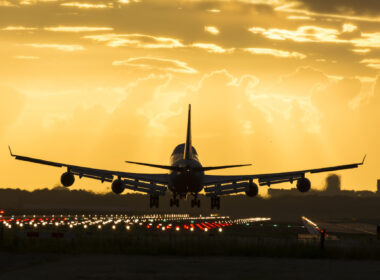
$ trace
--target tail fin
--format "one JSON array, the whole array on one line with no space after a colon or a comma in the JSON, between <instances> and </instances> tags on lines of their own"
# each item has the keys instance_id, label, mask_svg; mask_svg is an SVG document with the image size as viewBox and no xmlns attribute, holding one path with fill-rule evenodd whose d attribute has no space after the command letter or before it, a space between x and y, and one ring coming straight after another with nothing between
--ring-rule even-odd
<instances>
[{"instance_id":1,"label":"tail fin","mask_svg":"<svg viewBox=\"0 0 380 280\"><path fill-rule=\"evenodd\" d=\"M192 146L191 129L191 104L189 104L188 116L187 133L185 147L184 155L184 159L187 160L192 158Z\"/></svg>"}]
</instances>

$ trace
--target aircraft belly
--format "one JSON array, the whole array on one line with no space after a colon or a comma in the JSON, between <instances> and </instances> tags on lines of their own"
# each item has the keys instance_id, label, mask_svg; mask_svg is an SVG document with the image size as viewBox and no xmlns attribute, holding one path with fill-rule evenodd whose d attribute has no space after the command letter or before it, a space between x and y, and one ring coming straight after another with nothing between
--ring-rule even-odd
<instances>
[{"instance_id":1,"label":"aircraft belly","mask_svg":"<svg viewBox=\"0 0 380 280\"><path fill-rule=\"evenodd\" d=\"M176 193L180 194L189 193L197 193L201 191L202 189L201 179L196 176L186 176L186 174L173 174L170 176L171 180L171 190Z\"/></svg>"}]
</instances>

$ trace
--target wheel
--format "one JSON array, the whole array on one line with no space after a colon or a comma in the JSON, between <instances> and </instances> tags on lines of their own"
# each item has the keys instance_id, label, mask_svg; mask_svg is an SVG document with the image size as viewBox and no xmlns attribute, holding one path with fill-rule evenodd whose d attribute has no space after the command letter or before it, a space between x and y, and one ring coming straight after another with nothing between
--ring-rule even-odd
<instances>
[{"instance_id":1,"label":"wheel","mask_svg":"<svg viewBox=\"0 0 380 280\"><path fill-rule=\"evenodd\" d=\"M173 199L171 197L170 202L170 207L172 207L174 203L173 204Z\"/></svg>"},{"instance_id":2,"label":"wheel","mask_svg":"<svg viewBox=\"0 0 380 280\"><path fill-rule=\"evenodd\" d=\"M200 199L198 199L197 204L198 208L200 208Z\"/></svg>"},{"instance_id":3,"label":"wheel","mask_svg":"<svg viewBox=\"0 0 380 280\"><path fill-rule=\"evenodd\" d=\"M194 204L195 204L193 199L192 201L191 199L191 208L194 208Z\"/></svg>"},{"instance_id":4,"label":"wheel","mask_svg":"<svg viewBox=\"0 0 380 280\"><path fill-rule=\"evenodd\" d=\"M176 199L176 205L178 209L179 206L179 199Z\"/></svg>"},{"instance_id":5,"label":"wheel","mask_svg":"<svg viewBox=\"0 0 380 280\"><path fill-rule=\"evenodd\" d=\"M216 199L216 207L219 211L220 209L220 199L218 196Z\"/></svg>"}]
</instances>

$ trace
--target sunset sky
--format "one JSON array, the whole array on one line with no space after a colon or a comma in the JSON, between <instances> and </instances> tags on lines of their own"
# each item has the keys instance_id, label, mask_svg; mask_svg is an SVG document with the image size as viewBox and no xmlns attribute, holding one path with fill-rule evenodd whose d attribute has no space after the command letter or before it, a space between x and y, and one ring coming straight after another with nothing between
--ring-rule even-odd
<instances>
[{"instance_id":1,"label":"sunset sky","mask_svg":"<svg viewBox=\"0 0 380 280\"><path fill-rule=\"evenodd\" d=\"M216 0L212 1L182 0L122 0L118 1L0 0L0 184L2 188L36 189L56 186L63 170L17 161L10 157L7 146L11 145L15 153L66 163L115 170L157 173L161 170L125 164L125 160L167 164L174 146L185 141L187 105L192 103L193 121L193 144L198 151L202 165L253 163L251 167L216 171L209 174L249 174L286 171L358 162L367 154L366 164L358 169L339 172L344 189L375 190L380 170L380 2L376 0ZM85 189L101 192L109 191L110 186L90 179L76 180L73 189ZM326 174L309 176L315 189L324 189ZM281 184L279 188L288 188L291 184Z\"/></svg>"}]
</instances>

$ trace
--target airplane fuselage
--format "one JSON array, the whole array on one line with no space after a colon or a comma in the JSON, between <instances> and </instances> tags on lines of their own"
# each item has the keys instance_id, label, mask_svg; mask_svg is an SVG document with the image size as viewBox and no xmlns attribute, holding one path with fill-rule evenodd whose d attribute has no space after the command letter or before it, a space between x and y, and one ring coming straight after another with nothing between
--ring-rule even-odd
<instances>
[{"instance_id":1,"label":"airplane fuselage","mask_svg":"<svg viewBox=\"0 0 380 280\"><path fill-rule=\"evenodd\" d=\"M184 196L188 193L195 194L199 193L203 188L203 180L204 172L200 170L202 166L199 160L197 153L192 146L192 157L188 159L184 159L184 154L185 144L179 144L174 150L171 156L170 161L170 165L174 167L179 167L183 170L177 171L174 170L170 172L169 181L169 189L176 195Z\"/></svg>"}]
</instances>

